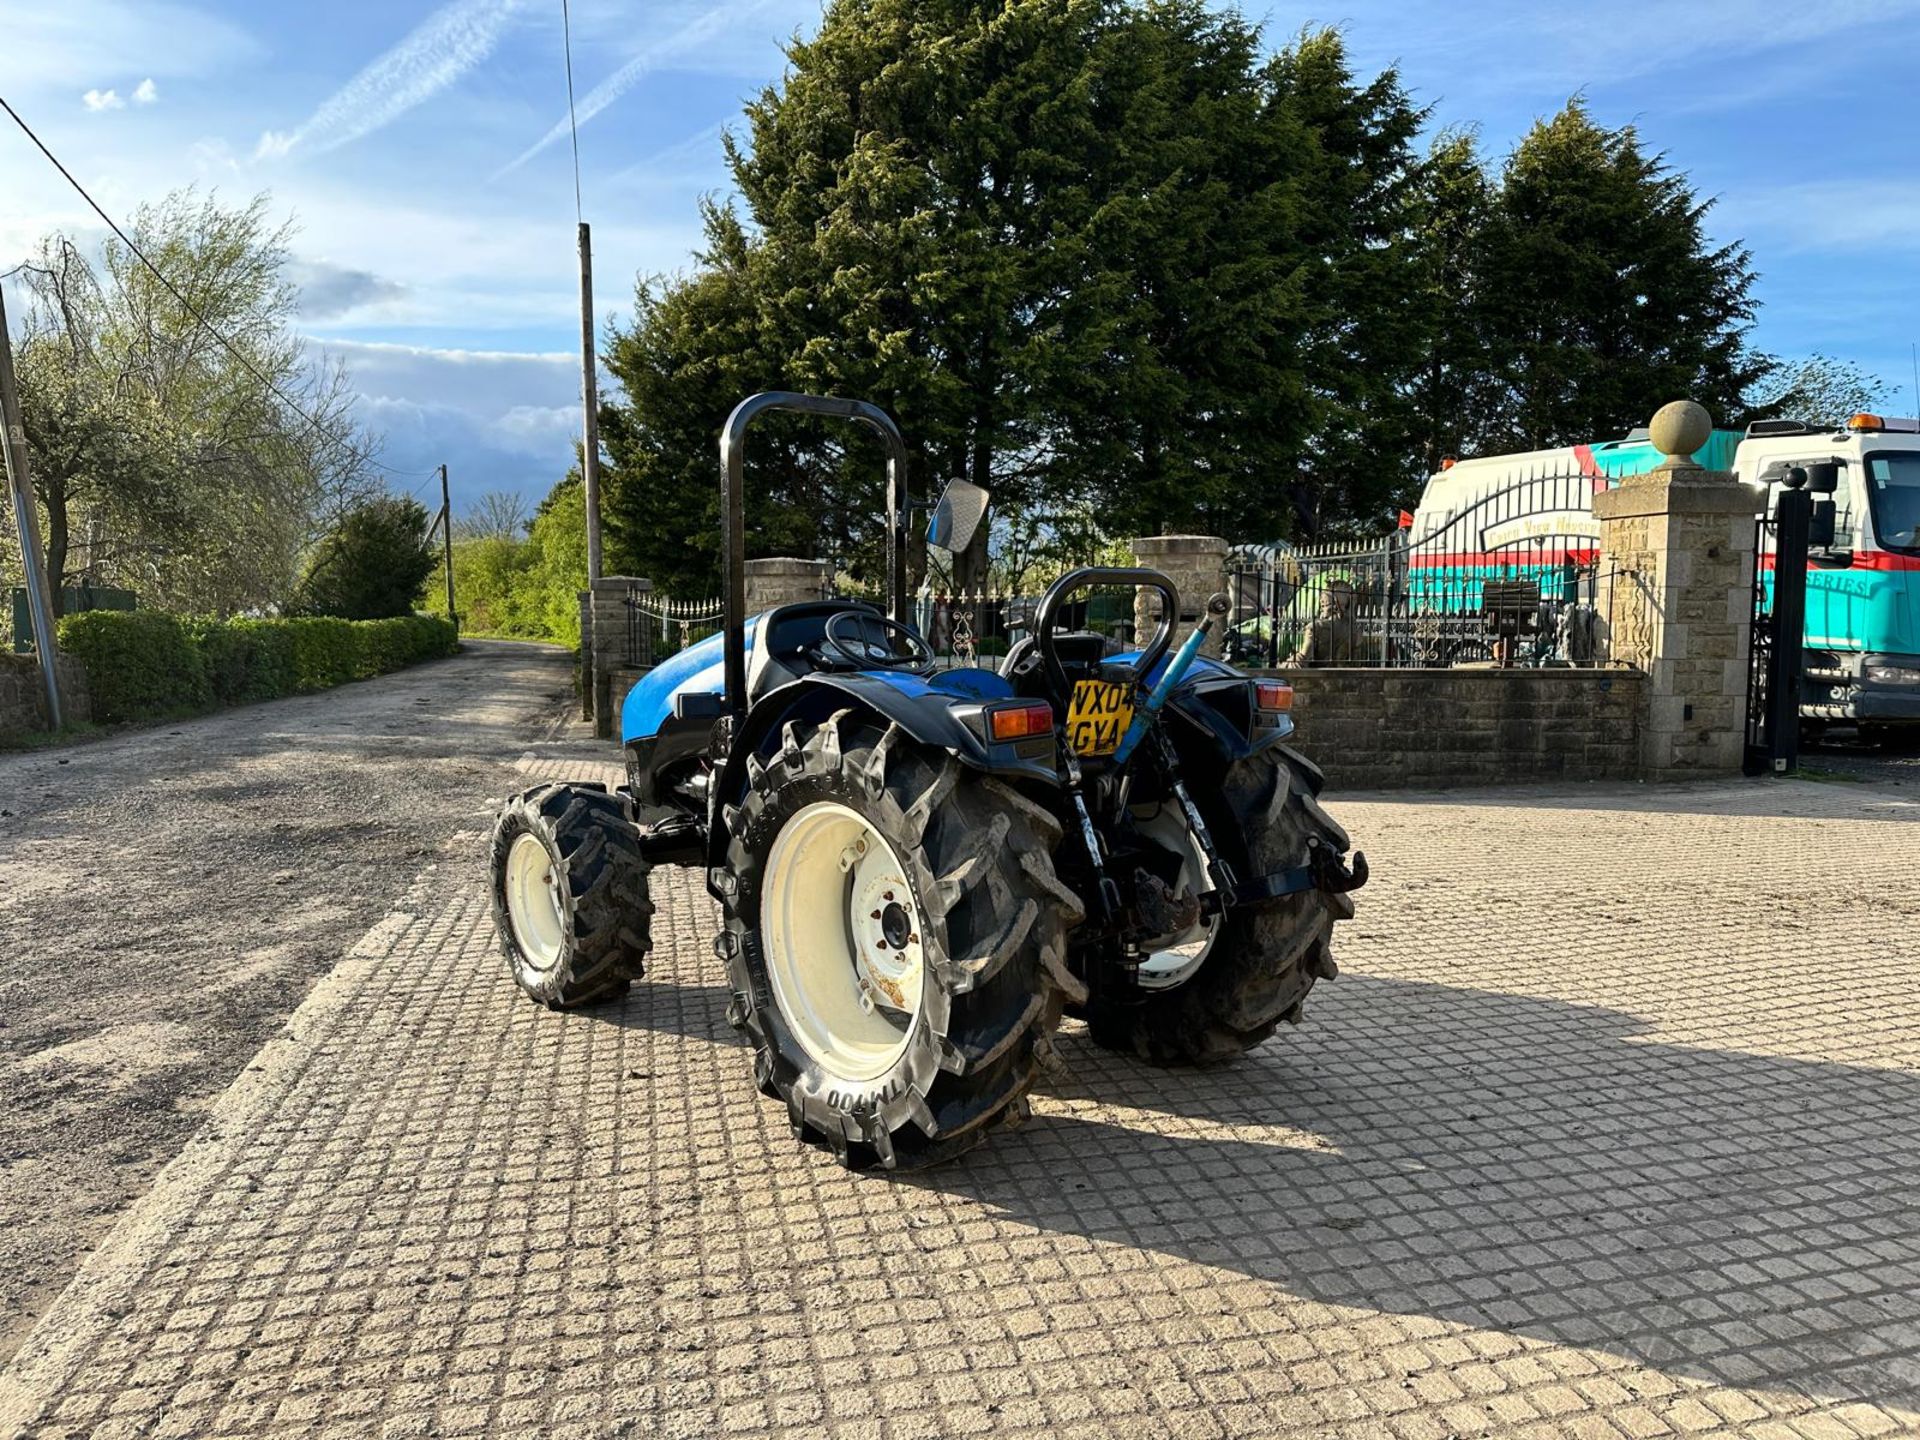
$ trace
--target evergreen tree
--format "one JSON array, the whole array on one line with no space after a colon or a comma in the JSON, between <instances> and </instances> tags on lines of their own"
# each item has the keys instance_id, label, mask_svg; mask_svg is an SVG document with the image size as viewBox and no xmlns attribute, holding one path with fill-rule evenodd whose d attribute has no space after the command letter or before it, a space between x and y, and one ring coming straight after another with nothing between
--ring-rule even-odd
<instances>
[{"instance_id":1,"label":"evergreen tree","mask_svg":"<svg viewBox=\"0 0 1920 1440\"><path fill-rule=\"evenodd\" d=\"M1297 288L1310 306L1309 344L1297 365L1310 405L1311 442L1289 487L1294 520L1282 533L1310 535L1357 522L1369 530L1387 519L1411 461L1413 425L1407 394L1433 336L1431 321L1407 294L1418 262L1417 234L1420 158L1411 145L1425 114L1412 105L1391 68L1363 85L1356 82L1338 32L1305 33L1268 68L1276 102L1311 135L1308 178L1291 236Z\"/></svg>"},{"instance_id":2,"label":"evergreen tree","mask_svg":"<svg viewBox=\"0 0 1920 1440\"><path fill-rule=\"evenodd\" d=\"M1392 73L1357 87L1337 35L1309 35L1263 65L1257 30L1192 0L834 0L816 37L790 47L788 76L748 105L746 138L727 145L744 212L708 207L705 252L692 276L642 286L634 327L615 336L607 360L629 399L606 416L611 523L645 571L677 588L711 589L718 532L712 443L729 404L757 388L788 388L871 398L896 415L916 452L910 484L922 496L956 475L990 487L1004 512L1096 515L1111 534L1201 527L1264 537L1380 506L1389 467L1405 468L1405 425L1367 429L1368 410L1401 407L1395 390L1420 355L1390 276L1407 244L1408 143L1419 122ZM751 552L830 556L857 575L877 578L881 465L868 442L801 421L774 420L755 433ZM965 585L985 574L984 533L956 576Z\"/></svg>"},{"instance_id":3,"label":"evergreen tree","mask_svg":"<svg viewBox=\"0 0 1920 1440\"><path fill-rule=\"evenodd\" d=\"M363 503L346 512L314 550L293 607L296 613L358 619L377 619L412 614L415 600L439 559L427 539L428 515L421 503L409 497L384 496Z\"/></svg>"},{"instance_id":4,"label":"evergreen tree","mask_svg":"<svg viewBox=\"0 0 1920 1440\"><path fill-rule=\"evenodd\" d=\"M1472 131L1455 131L1436 137L1422 168L1414 204L1414 274L1407 300L1425 334L1418 366L1408 391L1412 456L1409 479L1414 482L1438 470L1443 459L1480 450L1496 399L1489 368L1485 312L1484 245L1495 194Z\"/></svg>"},{"instance_id":5,"label":"evergreen tree","mask_svg":"<svg viewBox=\"0 0 1920 1440\"><path fill-rule=\"evenodd\" d=\"M1744 397L1764 376L1772 363L1748 347L1755 275L1744 245L1711 245L1703 225L1712 202L1698 198L1686 178L1643 149L1634 128L1608 129L1596 123L1578 96L1553 118L1536 124L1508 159L1488 226L1478 304L1500 399L1476 448L1482 453L1538 448L1623 434L1672 398L1698 399L1724 424L1744 421Z\"/></svg>"}]
</instances>

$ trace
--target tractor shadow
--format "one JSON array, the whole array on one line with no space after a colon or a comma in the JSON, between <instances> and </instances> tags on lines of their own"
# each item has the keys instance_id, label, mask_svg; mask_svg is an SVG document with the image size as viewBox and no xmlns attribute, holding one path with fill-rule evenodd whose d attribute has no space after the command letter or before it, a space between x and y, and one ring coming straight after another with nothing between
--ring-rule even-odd
<instances>
[{"instance_id":1,"label":"tractor shadow","mask_svg":"<svg viewBox=\"0 0 1920 1440\"><path fill-rule=\"evenodd\" d=\"M1282 1033L1252 1057L1216 1070L1161 1070L1097 1049L1075 1025L1057 1039L1064 1073L1041 1083L1032 1120L954 1164L901 1182L968 1201L1036 1229L1147 1251L1271 1282L1303 1300L1501 1331L1604 1352L1701 1380L1920 1410L1920 1077L1910 1072L1781 1058L1658 1040L1638 1018L1602 1007L1349 974L1305 1030Z\"/></svg>"}]
</instances>

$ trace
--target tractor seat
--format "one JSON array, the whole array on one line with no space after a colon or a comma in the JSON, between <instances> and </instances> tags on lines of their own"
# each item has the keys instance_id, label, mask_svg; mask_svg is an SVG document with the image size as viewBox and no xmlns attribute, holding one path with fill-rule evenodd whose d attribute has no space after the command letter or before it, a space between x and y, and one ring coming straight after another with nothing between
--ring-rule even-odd
<instances>
[{"instance_id":1,"label":"tractor seat","mask_svg":"<svg viewBox=\"0 0 1920 1440\"><path fill-rule=\"evenodd\" d=\"M1117 652L1120 647L1108 638L1091 631L1061 632L1055 638L1055 647L1064 668L1071 672L1080 671L1093 672L1105 656ZM1028 636L1019 640L1011 647L1001 663L999 674L1010 679L1037 669L1041 663L1034 637Z\"/></svg>"}]
</instances>

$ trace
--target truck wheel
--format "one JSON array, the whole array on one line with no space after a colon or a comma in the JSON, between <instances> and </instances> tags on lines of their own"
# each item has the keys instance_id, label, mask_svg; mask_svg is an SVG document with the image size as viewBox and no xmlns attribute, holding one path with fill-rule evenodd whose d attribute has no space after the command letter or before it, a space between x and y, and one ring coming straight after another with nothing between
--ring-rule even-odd
<instances>
[{"instance_id":1,"label":"truck wheel","mask_svg":"<svg viewBox=\"0 0 1920 1440\"><path fill-rule=\"evenodd\" d=\"M573 1008L621 994L642 972L653 908L648 896L647 869L634 827L620 798L595 785L550 784L532 789L506 802L490 842L493 908L501 945L516 984L530 997L554 1009Z\"/></svg>"},{"instance_id":2,"label":"truck wheel","mask_svg":"<svg viewBox=\"0 0 1920 1440\"><path fill-rule=\"evenodd\" d=\"M1051 856L1061 828L1044 809L996 780L968 770L945 752L916 744L898 727L844 710L820 725L789 721L774 757L749 762L750 788L738 807L726 810L727 866L709 877L726 914L719 943L734 993L728 1018L751 1039L761 1091L785 1102L796 1139L828 1148L849 1168L921 1168L972 1149L1000 1120L1022 1116L1040 1051L1066 1000L1086 993L1066 967L1066 931L1083 917L1080 902L1055 874Z\"/></svg>"},{"instance_id":3,"label":"truck wheel","mask_svg":"<svg viewBox=\"0 0 1920 1440\"><path fill-rule=\"evenodd\" d=\"M1100 997L1088 1014L1092 1038L1100 1045L1161 1064L1212 1063L1232 1058L1267 1039L1282 1020L1299 1020L1304 999L1316 979L1337 975L1329 945L1333 923L1354 913L1351 898L1312 888L1256 907L1239 907L1154 946L1140 969L1137 987L1122 995ZM1219 787L1196 788L1211 834L1243 881L1306 863L1309 838L1345 851L1349 837L1316 801L1321 772L1304 758L1280 746L1232 764ZM1182 880L1204 884L1203 862L1176 805L1168 802L1138 820L1148 835L1187 858Z\"/></svg>"}]
</instances>

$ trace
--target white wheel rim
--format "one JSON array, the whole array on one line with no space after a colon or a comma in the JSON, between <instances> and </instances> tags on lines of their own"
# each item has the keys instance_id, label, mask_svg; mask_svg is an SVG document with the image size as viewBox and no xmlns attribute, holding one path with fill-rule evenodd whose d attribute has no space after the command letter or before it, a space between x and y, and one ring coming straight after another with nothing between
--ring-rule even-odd
<instances>
[{"instance_id":1,"label":"white wheel rim","mask_svg":"<svg viewBox=\"0 0 1920 1440\"><path fill-rule=\"evenodd\" d=\"M506 898L509 917L517 945L535 970L549 971L559 959L566 928L558 887L560 880L546 846L533 833L523 832L515 838L508 852L506 867Z\"/></svg>"},{"instance_id":2,"label":"white wheel rim","mask_svg":"<svg viewBox=\"0 0 1920 1440\"><path fill-rule=\"evenodd\" d=\"M1203 917L1180 933L1144 941L1136 981L1142 989L1163 990L1182 984L1196 973L1207 958L1225 919L1219 912ZM1143 834L1181 857L1181 866L1174 890L1199 896L1209 888L1204 856L1176 802L1171 801L1154 807L1135 808L1135 824Z\"/></svg>"},{"instance_id":3,"label":"white wheel rim","mask_svg":"<svg viewBox=\"0 0 1920 1440\"><path fill-rule=\"evenodd\" d=\"M837 801L807 804L784 824L768 855L761 906L766 959L776 1005L799 1044L830 1075L846 1082L869 1082L884 1075L899 1061L920 1018L925 990L925 960L920 916L904 863L864 816Z\"/></svg>"}]
</instances>

